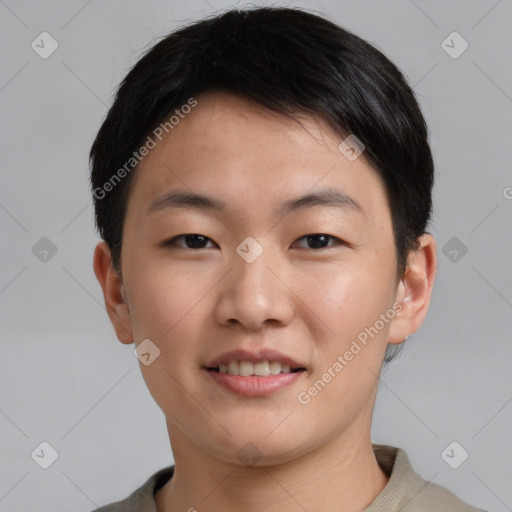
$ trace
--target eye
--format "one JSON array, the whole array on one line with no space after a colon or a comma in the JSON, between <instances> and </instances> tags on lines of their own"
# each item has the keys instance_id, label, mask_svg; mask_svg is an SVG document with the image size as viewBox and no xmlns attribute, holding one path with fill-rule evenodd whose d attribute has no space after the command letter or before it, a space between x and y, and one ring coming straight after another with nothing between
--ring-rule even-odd
<instances>
[{"instance_id":1,"label":"eye","mask_svg":"<svg viewBox=\"0 0 512 512\"><path fill-rule=\"evenodd\" d=\"M204 246L209 241L213 243L209 238L203 235L199 234L184 234L175 237L163 243L164 246L172 246L174 245L182 248L193 249L198 249L209 248ZM183 241L185 245L177 242L179 241Z\"/></svg>"},{"instance_id":2,"label":"eye","mask_svg":"<svg viewBox=\"0 0 512 512\"><path fill-rule=\"evenodd\" d=\"M338 238L330 235L320 233L318 234L310 234L300 238L297 240L305 240L308 245L311 244L312 247L305 247L308 248L320 249L330 247L334 245L341 245L345 243ZM333 240L336 243L329 245L328 244L329 239Z\"/></svg>"}]
</instances>

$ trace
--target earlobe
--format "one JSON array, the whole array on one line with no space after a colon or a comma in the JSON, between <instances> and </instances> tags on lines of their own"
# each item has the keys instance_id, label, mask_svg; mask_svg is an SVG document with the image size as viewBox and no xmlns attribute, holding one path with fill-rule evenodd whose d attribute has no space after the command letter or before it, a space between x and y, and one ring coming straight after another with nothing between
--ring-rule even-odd
<instances>
[{"instance_id":1,"label":"earlobe","mask_svg":"<svg viewBox=\"0 0 512 512\"><path fill-rule=\"evenodd\" d=\"M133 343L134 339L133 334L130 311L127 303L125 289L120 277L115 271L112 265L111 253L109 248L105 242L101 242L97 244L94 254L93 266L96 277L102 288L106 309L114 328L119 341L126 344Z\"/></svg>"},{"instance_id":2,"label":"earlobe","mask_svg":"<svg viewBox=\"0 0 512 512\"><path fill-rule=\"evenodd\" d=\"M401 307L391 324L389 334L389 343L401 343L411 334L418 330L425 318L428 310L437 268L436 245L433 236L426 233L419 238L420 244L418 249L409 253L406 271L398 286L396 297L396 301L401 303Z\"/></svg>"}]
</instances>

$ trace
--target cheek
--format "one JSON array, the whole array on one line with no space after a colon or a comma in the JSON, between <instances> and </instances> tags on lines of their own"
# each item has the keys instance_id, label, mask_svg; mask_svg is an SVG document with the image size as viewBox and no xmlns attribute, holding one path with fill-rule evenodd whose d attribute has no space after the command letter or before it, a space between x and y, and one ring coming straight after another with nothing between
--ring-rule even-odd
<instances>
[{"instance_id":1,"label":"cheek","mask_svg":"<svg viewBox=\"0 0 512 512\"><path fill-rule=\"evenodd\" d=\"M312 323L318 325L323 324L325 334L318 339L329 339L337 346L351 340L362 330L375 322L379 317L390 306L392 298L392 280L391 267L383 263L377 265L371 261L365 263L362 259L349 266L332 265L316 275L305 278L306 274L296 275L295 283L301 283L300 287L299 296L304 298L304 304L310 311L309 315Z\"/></svg>"},{"instance_id":2,"label":"cheek","mask_svg":"<svg viewBox=\"0 0 512 512\"><path fill-rule=\"evenodd\" d=\"M212 285L209 281L190 274L147 264L144 268L140 264L137 270L132 273L131 292L135 298L133 302L132 321L136 341L150 339L158 348L160 352L154 362L147 366L141 363L140 368L148 389L156 402L169 417L173 417L183 404L183 389L196 394L194 378L197 376L199 347L195 341L202 338L198 335L205 317L207 304L205 296Z\"/></svg>"},{"instance_id":3,"label":"cheek","mask_svg":"<svg viewBox=\"0 0 512 512\"><path fill-rule=\"evenodd\" d=\"M131 273L132 317L137 340L140 336L164 340L180 329L183 321L194 315L194 311L209 288L208 281L195 277L191 277L191 272L181 272L175 268L164 268L160 265L154 264L148 264L144 266L140 265Z\"/></svg>"},{"instance_id":4,"label":"cheek","mask_svg":"<svg viewBox=\"0 0 512 512\"><path fill-rule=\"evenodd\" d=\"M373 325L389 307L392 301L391 288L387 285L392 279L385 268L370 271L370 266L361 265L358 271L346 269L323 273L305 287L302 293L307 297L307 305L315 314L308 313L312 323L322 333L315 338L318 360L310 380L311 392L317 395L312 400L313 406L304 410L311 415L311 421L335 422L342 428L348 428L349 423L360 412L362 405L372 397L377 384L384 351L387 345L387 335L388 323L376 336L363 338L366 329Z\"/></svg>"}]
</instances>

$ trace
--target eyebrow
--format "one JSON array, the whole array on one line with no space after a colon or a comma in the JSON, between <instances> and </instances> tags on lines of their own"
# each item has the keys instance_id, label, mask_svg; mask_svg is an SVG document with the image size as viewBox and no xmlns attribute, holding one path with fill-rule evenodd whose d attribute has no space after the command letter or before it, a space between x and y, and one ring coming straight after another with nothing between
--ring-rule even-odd
<instances>
[{"instance_id":1,"label":"eyebrow","mask_svg":"<svg viewBox=\"0 0 512 512\"><path fill-rule=\"evenodd\" d=\"M308 193L302 196L286 200L276 209L275 214L280 215L285 215L289 213L310 208L315 206L334 207L345 209L350 209L361 214L365 215L364 210L357 200L335 188L326 188L314 193ZM177 191L171 191L161 196L152 202L147 211L149 214L158 211L176 208L186 208L205 211L219 212L225 210L228 205L224 202L212 197L200 194Z\"/></svg>"}]
</instances>

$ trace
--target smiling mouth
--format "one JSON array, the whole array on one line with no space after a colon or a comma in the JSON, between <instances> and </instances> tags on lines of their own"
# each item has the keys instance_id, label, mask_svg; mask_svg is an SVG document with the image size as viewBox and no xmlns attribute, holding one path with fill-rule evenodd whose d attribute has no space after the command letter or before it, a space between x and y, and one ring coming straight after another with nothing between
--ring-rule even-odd
<instances>
[{"instance_id":1,"label":"smiling mouth","mask_svg":"<svg viewBox=\"0 0 512 512\"><path fill-rule=\"evenodd\" d=\"M232 361L227 364L220 364L219 366L207 368L207 370L213 371L219 373L245 377L252 377L250 376L262 377L283 374L295 373L305 371L305 368L300 367L296 368L291 368L290 365L276 361L265 361L267 360L256 363L253 363L249 361Z\"/></svg>"}]
</instances>

